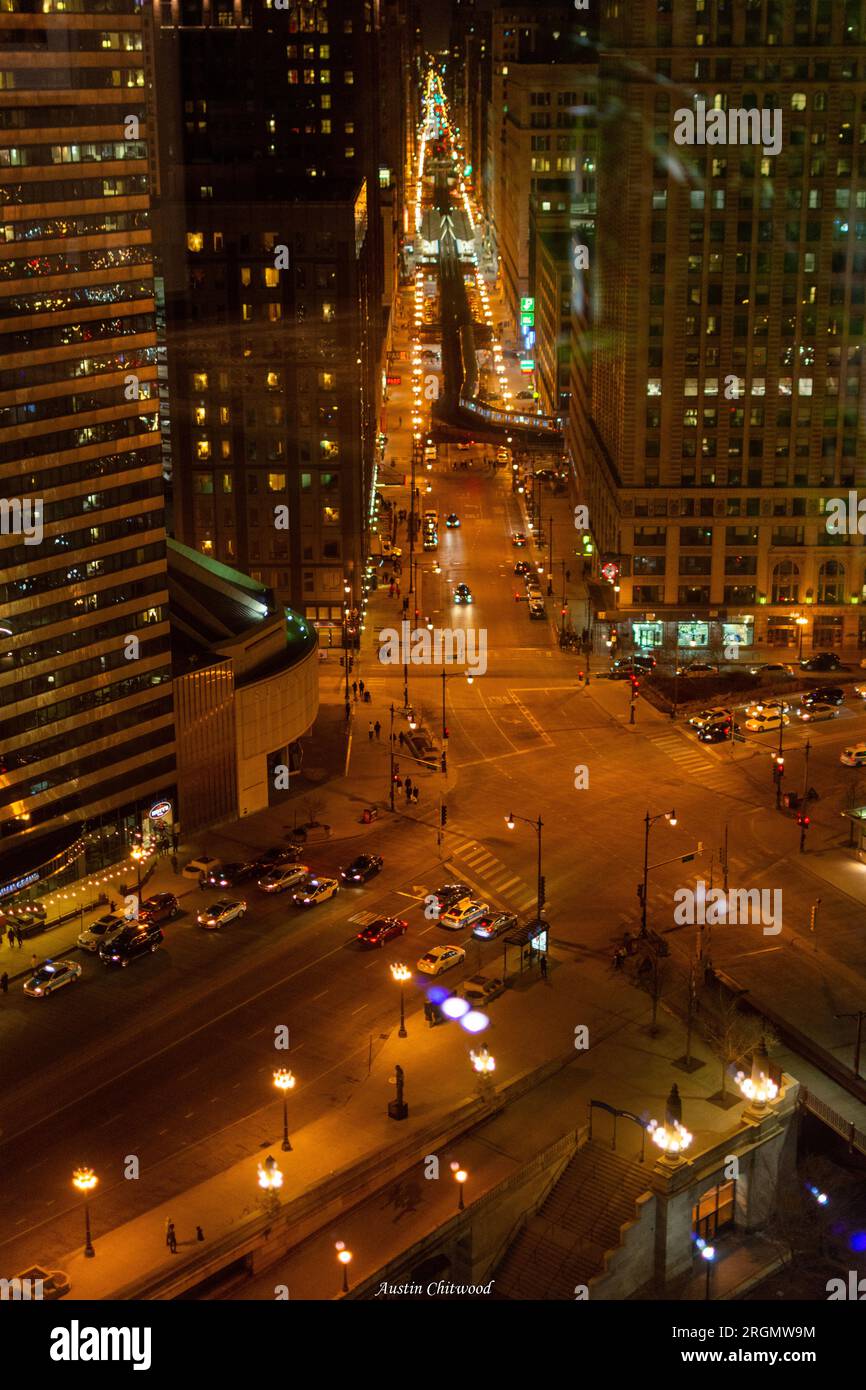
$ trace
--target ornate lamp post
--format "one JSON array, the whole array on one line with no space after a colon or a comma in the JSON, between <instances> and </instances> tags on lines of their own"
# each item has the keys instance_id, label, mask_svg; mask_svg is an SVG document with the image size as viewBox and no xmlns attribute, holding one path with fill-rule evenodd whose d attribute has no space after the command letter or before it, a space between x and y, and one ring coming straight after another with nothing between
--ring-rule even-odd
<instances>
[{"instance_id":1,"label":"ornate lamp post","mask_svg":"<svg viewBox=\"0 0 866 1390\"><path fill-rule=\"evenodd\" d=\"M276 1088L281 1091L283 1099L283 1130L282 1151L291 1151L292 1147L289 1139L288 1128L287 1096L289 1091L295 1087L296 1081L291 1071L284 1068L280 1068L273 1073L273 1081Z\"/></svg>"},{"instance_id":2,"label":"ornate lamp post","mask_svg":"<svg viewBox=\"0 0 866 1390\"><path fill-rule=\"evenodd\" d=\"M393 980L400 985L400 1025L398 1036L402 1038L408 1037L405 1025L404 990L404 986L412 977L412 972L403 964L391 964L390 969Z\"/></svg>"},{"instance_id":3,"label":"ornate lamp post","mask_svg":"<svg viewBox=\"0 0 866 1390\"><path fill-rule=\"evenodd\" d=\"M349 1293L348 1271L348 1267L353 1257L352 1252L347 1249L344 1242L340 1241L336 1243L337 1254L337 1258L342 1267L342 1293Z\"/></svg>"},{"instance_id":4,"label":"ornate lamp post","mask_svg":"<svg viewBox=\"0 0 866 1390\"><path fill-rule=\"evenodd\" d=\"M84 1195L85 1229L85 1244L84 1253L87 1258L95 1258L95 1251L92 1241L91 1234L89 1196L97 1185L98 1179L92 1168L82 1167L75 1170L72 1177L72 1181L75 1188Z\"/></svg>"}]
</instances>

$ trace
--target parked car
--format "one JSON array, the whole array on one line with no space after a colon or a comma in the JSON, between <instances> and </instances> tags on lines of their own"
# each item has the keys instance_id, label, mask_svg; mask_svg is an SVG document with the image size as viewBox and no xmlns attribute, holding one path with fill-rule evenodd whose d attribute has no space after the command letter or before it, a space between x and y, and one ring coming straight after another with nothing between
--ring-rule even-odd
<instances>
[{"instance_id":1,"label":"parked car","mask_svg":"<svg viewBox=\"0 0 866 1390\"><path fill-rule=\"evenodd\" d=\"M794 667L785 663L768 663L761 665L753 666L749 668L751 675L756 675L762 677L793 677L795 673Z\"/></svg>"},{"instance_id":2,"label":"parked car","mask_svg":"<svg viewBox=\"0 0 866 1390\"><path fill-rule=\"evenodd\" d=\"M207 929L218 929L236 919L242 918L247 910L247 905L245 901L225 899L213 903L207 908L201 910L197 915L197 923Z\"/></svg>"},{"instance_id":3,"label":"parked car","mask_svg":"<svg viewBox=\"0 0 866 1390\"><path fill-rule=\"evenodd\" d=\"M174 894L167 891L153 895L141 904L139 911L139 920L154 923L158 925L172 920L179 915L180 909L178 901Z\"/></svg>"},{"instance_id":4,"label":"parked car","mask_svg":"<svg viewBox=\"0 0 866 1390\"><path fill-rule=\"evenodd\" d=\"M475 1008L484 1006L503 993L505 989L505 982L500 978L495 978L482 975L473 976L463 984L461 991L463 997Z\"/></svg>"},{"instance_id":5,"label":"parked car","mask_svg":"<svg viewBox=\"0 0 866 1390\"><path fill-rule=\"evenodd\" d=\"M608 674L610 680L630 679L632 675L643 676L650 674L655 665L655 660L651 658L644 658L637 656L619 658L613 661Z\"/></svg>"},{"instance_id":6,"label":"parked car","mask_svg":"<svg viewBox=\"0 0 866 1390\"><path fill-rule=\"evenodd\" d=\"M144 954L155 952L164 939L164 934L158 925L147 923L132 923L102 943L99 949L99 957L103 964L110 966L127 967L131 961Z\"/></svg>"},{"instance_id":7,"label":"parked car","mask_svg":"<svg viewBox=\"0 0 866 1390\"><path fill-rule=\"evenodd\" d=\"M435 977L448 970L463 963L465 959L465 949L458 946L440 945L432 948L417 961L417 968L419 972Z\"/></svg>"},{"instance_id":8,"label":"parked car","mask_svg":"<svg viewBox=\"0 0 866 1390\"><path fill-rule=\"evenodd\" d=\"M110 912L100 917L81 932L77 938L77 945L81 948L95 954L103 940L126 925L128 920L123 913Z\"/></svg>"},{"instance_id":9,"label":"parked car","mask_svg":"<svg viewBox=\"0 0 866 1390\"><path fill-rule=\"evenodd\" d=\"M484 940L497 937L508 931L515 929L517 925L517 918L514 913L506 912L486 915L476 920L472 928L472 936Z\"/></svg>"},{"instance_id":10,"label":"parked car","mask_svg":"<svg viewBox=\"0 0 866 1390\"><path fill-rule=\"evenodd\" d=\"M866 764L866 743L859 742L844 749L840 756L840 763L846 766L860 767Z\"/></svg>"},{"instance_id":11,"label":"parked car","mask_svg":"<svg viewBox=\"0 0 866 1390\"><path fill-rule=\"evenodd\" d=\"M182 876L186 878L199 879L206 879L209 875L222 867L222 861L218 858L205 855L189 861L182 870Z\"/></svg>"},{"instance_id":12,"label":"parked car","mask_svg":"<svg viewBox=\"0 0 866 1390\"><path fill-rule=\"evenodd\" d=\"M816 671L820 672L844 670L848 669L834 652L819 652L800 662L800 669L808 671Z\"/></svg>"},{"instance_id":13,"label":"parked car","mask_svg":"<svg viewBox=\"0 0 866 1390\"><path fill-rule=\"evenodd\" d=\"M469 926L490 911L489 905L471 897L467 897L455 903L439 916L439 925L449 930L457 930Z\"/></svg>"},{"instance_id":14,"label":"parked car","mask_svg":"<svg viewBox=\"0 0 866 1390\"><path fill-rule=\"evenodd\" d=\"M339 891L340 886L338 880L334 878L309 875L298 883L293 893L293 901L296 906L312 907L330 899Z\"/></svg>"},{"instance_id":15,"label":"parked car","mask_svg":"<svg viewBox=\"0 0 866 1390\"><path fill-rule=\"evenodd\" d=\"M261 866L260 862L255 860L244 862L235 862L227 864L207 875L205 881L207 887L220 889L231 888L252 878L260 872Z\"/></svg>"},{"instance_id":16,"label":"parked car","mask_svg":"<svg viewBox=\"0 0 866 1390\"><path fill-rule=\"evenodd\" d=\"M48 960L34 971L33 975L26 981L23 987L25 993L33 997L44 997L65 986L78 980L83 972L80 963L69 960L52 961Z\"/></svg>"},{"instance_id":17,"label":"parked car","mask_svg":"<svg viewBox=\"0 0 866 1390\"><path fill-rule=\"evenodd\" d=\"M275 867L258 880L258 887L263 891L269 893L282 893L295 885L310 872L309 865L294 863Z\"/></svg>"},{"instance_id":18,"label":"parked car","mask_svg":"<svg viewBox=\"0 0 866 1390\"><path fill-rule=\"evenodd\" d=\"M368 853L359 855L346 867L340 869L340 876L344 883L351 885L362 884L380 872L383 866L383 856Z\"/></svg>"},{"instance_id":19,"label":"parked car","mask_svg":"<svg viewBox=\"0 0 866 1390\"><path fill-rule=\"evenodd\" d=\"M385 942L406 933L408 929L408 924L405 920L392 917L379 917L357 932L356 940L364 947L379 948L384 946Z\"/></svg>"},{"instance_id":20,"label":"parked car","mask_svg":"<svg viewBox=\"0 0 866 1390\"><path fill-rule=\"evenodd\" d=\"M718 666L711 663L699 661L694 661L681 666L677 668L677 675L684 677L702 676L712 674L718 674L719 670Z\"/></svg>"}]
</instances>

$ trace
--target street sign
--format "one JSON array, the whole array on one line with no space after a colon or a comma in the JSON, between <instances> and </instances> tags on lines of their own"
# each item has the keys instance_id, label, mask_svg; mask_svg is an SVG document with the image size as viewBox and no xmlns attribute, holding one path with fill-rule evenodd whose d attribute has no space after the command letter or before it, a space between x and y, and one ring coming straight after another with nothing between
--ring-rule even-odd
<instances>
[{"instance_id":1,"label":"street sign","mask_svg":"<svg viewBox=\"0 0 866 1390\"><path fill-rule=\"evenodd\" d=\"M402 384L402 377L399 375L389 375L385 377L387 386L398 386Z\"/></svg>"}]
</instances>

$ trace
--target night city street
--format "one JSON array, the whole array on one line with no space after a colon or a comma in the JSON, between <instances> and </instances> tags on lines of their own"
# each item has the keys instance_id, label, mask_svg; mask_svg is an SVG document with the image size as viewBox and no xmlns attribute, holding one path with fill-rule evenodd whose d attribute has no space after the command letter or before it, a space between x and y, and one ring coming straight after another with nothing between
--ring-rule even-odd
<instances>
[{"instance_id":1,"label":"night city street","mask_svg":"<svg viewBox=\"0 0 866 1390\"><path fill-rule=\"evenodd\" d=\"M866 574L863 288L866 259L866 5L859 0L633 0L510 4L490 0L9 0L0 7L0 184L6 221L0 244L0 546L5 648L0 667L0 1300L50 1303L38 1362L119 1361L161 1373L174 1302L225 1307L208 1341L270 1335L269 1303L578 1303L607 1339L619 1304L638 1320L628 1367L655 1358L816 1364L854 1343L854 1324L816 1305L866 1299Z\"/></svg>"}]
</instances>

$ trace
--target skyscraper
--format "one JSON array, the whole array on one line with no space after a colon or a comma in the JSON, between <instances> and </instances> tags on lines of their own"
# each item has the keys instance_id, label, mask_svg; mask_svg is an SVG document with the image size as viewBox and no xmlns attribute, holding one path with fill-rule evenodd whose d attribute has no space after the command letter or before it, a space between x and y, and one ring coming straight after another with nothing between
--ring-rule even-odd
<instances>
[{"instance_id":1,"label":"skyscraper","mask_svg":"<svg viewBox=\"0 0 866 1390\"><path fill-rule=\"evenodd\" d=\"M599 546L620 569L619 620L646 646L677 636L681 647L724 641L731 651L754 642L809 649L866 644L863 537L830 533L827 504L866 482L863 348L866 254L866 35L861 0L685 4L671 0L604 5L600 74L598 251L591 325L591 397L587 418L572 420L571 440Z\"/></svg>"},{"instance_id":2,"label":"skyscraper","mask_svg":"<svg viewBox=\"0 0 866 1390\"><path fill-rule=\"evenodd\" d=\"M81 867L115 859L127 839L146 824L148 806L172 793L175 768L168 640L164 515L157 412L155 310L148 185L148 125L144 104L147 59L140 0L4 0L0 12L0 191L4 207L0 249L0 558L4 652L0 665L0 890L21 874L50 874L85 833L73 856Z\"/></svg>"},{"instance_id":3,"label":"skyscraper","mask_svg":"<svg viewBox=\"0 0 866 1390\"><path fill-rule=\"evenodd\" d=\"M159 241L166 289L174 532L182 543L251 575L318 624L340 623L346 578L357 603L375 466L384 333L382 228L379 209L379 9L367 0L333 0L291 5L163 0L157 37L162 198Z\"/></svg>"}]
</instances>

